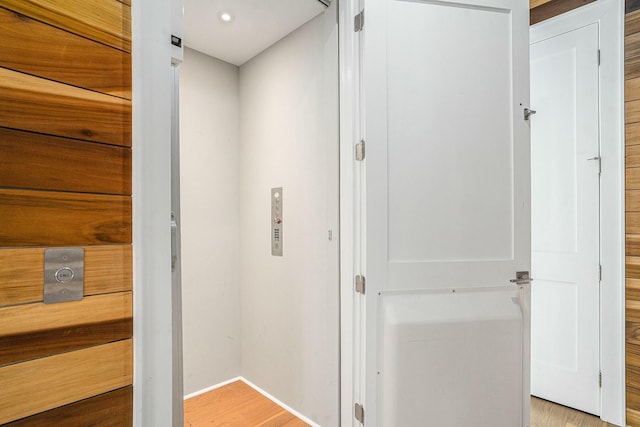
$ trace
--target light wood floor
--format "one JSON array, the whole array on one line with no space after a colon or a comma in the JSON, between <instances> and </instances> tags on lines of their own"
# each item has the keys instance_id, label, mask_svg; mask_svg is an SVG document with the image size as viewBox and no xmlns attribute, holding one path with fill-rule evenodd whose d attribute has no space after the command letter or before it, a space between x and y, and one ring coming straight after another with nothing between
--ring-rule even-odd
<instances>
[{"instance_id":1,"label":"light wood floor","mask_svg":"<svg viewBox=\"0 0 640 427\"><path fill-rule=\"evenodd\" d=\"M598 417L544 400L532 397L531 402L531 427L615 427L614 425L601 421Z\"/></svg>"},{"instance_id":2,"label":"light wood floor","mask_svg":"<svg viewBox=\"0 0 640 427\"><path fill-rule=\"evenodd\" d=\"M308 426L305 422L294 416L241 381L238 381L187 400L184 405L184 427L220 426L231 427L297 427Z\"/></svg>"},{"instance_id":3,"label":"light wood floor","mask_svg":"<svg viewBox=\"0 0 640 427\"><path fill-rule=\"evenodd\" d=\"M302 427L308 425L271 401L241 381L237 381L228 385L185 401L184 413L185 411L184 423L185 427L223 426L228 427ZM531 397L531 427L615 427L614 425L601 421L598 417L537 398Z\"/></svg>"}]
</instances>

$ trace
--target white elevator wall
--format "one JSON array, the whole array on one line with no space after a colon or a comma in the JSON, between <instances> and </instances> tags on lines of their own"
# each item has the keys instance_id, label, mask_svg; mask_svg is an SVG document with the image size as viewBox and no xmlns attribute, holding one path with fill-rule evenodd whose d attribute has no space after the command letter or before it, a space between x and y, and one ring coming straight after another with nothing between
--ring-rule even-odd
<instances>
[{"instance_id":1,"label":"white elevator wall","mask_svg":"<svg viewBox=\"0 0 640 427\"><path fill-rule=\"evenodd\" d=\"M241 375L305 416L324 426L338 425L339 410L338 157L338 69L337 30L334 4L328 12L309 22L239 68L187 48L181 70L181 144L184 366L185 395ZM270 251L270 188L283 186L284 257L273 257ZM328 229L333 230L333 241L328 240Z\"/></svg>"},{"instance_id":2,"label":"white elevator wall","mask_svg":"<svg viewBox=\"0 0 640 427\"><path fill-rule=\"evenodd\" d=\"M183 320L184 392L189 394L240 375L240 293L239 268L240 262L239 223L239 136L238 67L190 49L186 49L184 63L180 66L181 177Z\"/></svg>"},{"instance_id":3,"label":"white elevator wall","mask_svg":"<svg viewBox=\"0 0 640 427\"><path fill-rule=\"evenodd\" d=\"M329 11L306 24L240 68L241 172L241 261L242 373L246 378L322 426L338 426L339 366L339 311L337 223L338 217L338 62L336 17L334 1ZM270 188L283 186L283 257L270 256ZM328 241L328 228L333 228L334 241Z\"/></svg>"}]
</instances>

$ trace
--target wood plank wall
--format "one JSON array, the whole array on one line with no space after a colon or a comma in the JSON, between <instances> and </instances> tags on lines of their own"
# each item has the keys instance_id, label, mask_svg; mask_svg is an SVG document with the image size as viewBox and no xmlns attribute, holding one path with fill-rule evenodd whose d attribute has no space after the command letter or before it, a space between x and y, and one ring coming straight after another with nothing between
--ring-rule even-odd
<instances>
[{"instance_id":1,"label":"wood plank wall","mask_svg":"<svg viewBox=\"0 0 640 427\"><path fill-rule=\"evenodd\" d=\"M626 205L626 341L626 423L633 427L640 427L640 113L640 1L626 1L625 30L625 161L626 177L625 181Z\"/></svg>"},{"instance_id":2,"label":"wood plank wall","mask_svg":"<svg viewBox=\"0 0 640 427\"><path fill-rule=\"evenodd\" d=\"M117 0L0 0L0 26L4 31L0 43L0 251L0 426L130 426L132 422L132 326L131 73L131 1ZM52 304L43 304L43 269L45 249L55 247L82 247L85 254L84 298L80 301Z\"/></svg>"}]
</instances>

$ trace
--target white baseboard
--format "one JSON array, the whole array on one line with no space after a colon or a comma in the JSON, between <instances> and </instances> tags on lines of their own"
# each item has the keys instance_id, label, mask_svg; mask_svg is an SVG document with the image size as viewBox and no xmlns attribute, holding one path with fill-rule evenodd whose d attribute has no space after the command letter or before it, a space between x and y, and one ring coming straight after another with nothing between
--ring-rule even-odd
<instances>
[{"instance_id":1,"label":"white baseboard","mask_svg":"<svg viewBox=\"0 0 640 427\"><path fill-rule=\"evenodd\" d=\"M265 397L311 426L314 427L322 427L282 402L253 383L241 376L239 376L195 392L188 395L184 396L184 400L186 400L219 388L234 382L239 381L243 382Z\"/></svg>"},{"instance_id":2,"label":"white baseboard","mask_svg":"<svg viewBox=\"0 0 640 427\"><path fill-rule=\"evenodd\" d=\"M244 381L242 377L236 377L225 381L211 386L206 388L184 396L184 400L186 400L200 395L216 389L232 383L238 381Z\"/></svg>"}]
</instances>

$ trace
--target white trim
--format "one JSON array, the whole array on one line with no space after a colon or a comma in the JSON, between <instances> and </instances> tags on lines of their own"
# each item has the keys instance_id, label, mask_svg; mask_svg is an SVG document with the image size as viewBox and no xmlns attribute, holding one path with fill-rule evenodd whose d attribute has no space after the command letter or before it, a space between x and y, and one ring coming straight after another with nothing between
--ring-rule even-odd
<instances>
[{"instance_id":1,"label":"white trim","mask_svg":"<svg viewBox=\"0 0 640 427\"><path fill-rule=\"evenodd\" d=\"M339 53L340 85L340 296L340 425L346 427L354 424L353 407L358 398L354 389L354 360L355 342L354 333L355 309L354 287L355 267L355 195L354 188L355 182L354 145L358 140L357 130L358 118L356 109L358 79L357 73L358 44L356 34L353 30L353 21L358 5L358 0L340 0L339 4Z\"/></svg>"},{"instance_id":2,"label":"white trim","mask_svg":"<svg viewBox=\"0 0 640 427\"><path fill-rule=\"evenodd\" d=\"M624 12L620 0L600 0L573 11L542 22L531 27L531 43L535 42L585 26L595 22L599 22L602 59L600 74L600 102L602 175L601 180L601 217L600 221L602 277L601 288L601 368L603 379L601 394L601 419L613 424L625 426L624 335L624 148L624 84L623 51L624 41L623 28Z\"/></svg>"},{"instance_id":3,"label":"white trim","mask_svg":"<svg viewBox=\"0 0 640 427\"><path fill-rule=\"evenodd\" d=\"M187 400L198 396L203 394L217 389L230 384L237 381L243 381L243 378L240 376L233 378L211 386L205 388L200 390L184 396L183 400Z\"/></svg>"},{"instance_id":4,"label":"white trim","mask_svg":"<svg viewBox=\"0 0 640 427\"><path fill-rule=\"evenodd\" d=\"M174 405L172 350L172 298L170 256L171 162L171 83L173 76L169 24L171 20L171 0L138 0L132 4L132 24L133 46L132 58L133 98L133 243L134 359L133 424L137 427L149 426L160 427L172 425Z\"/></svg>"}]
</instances>

